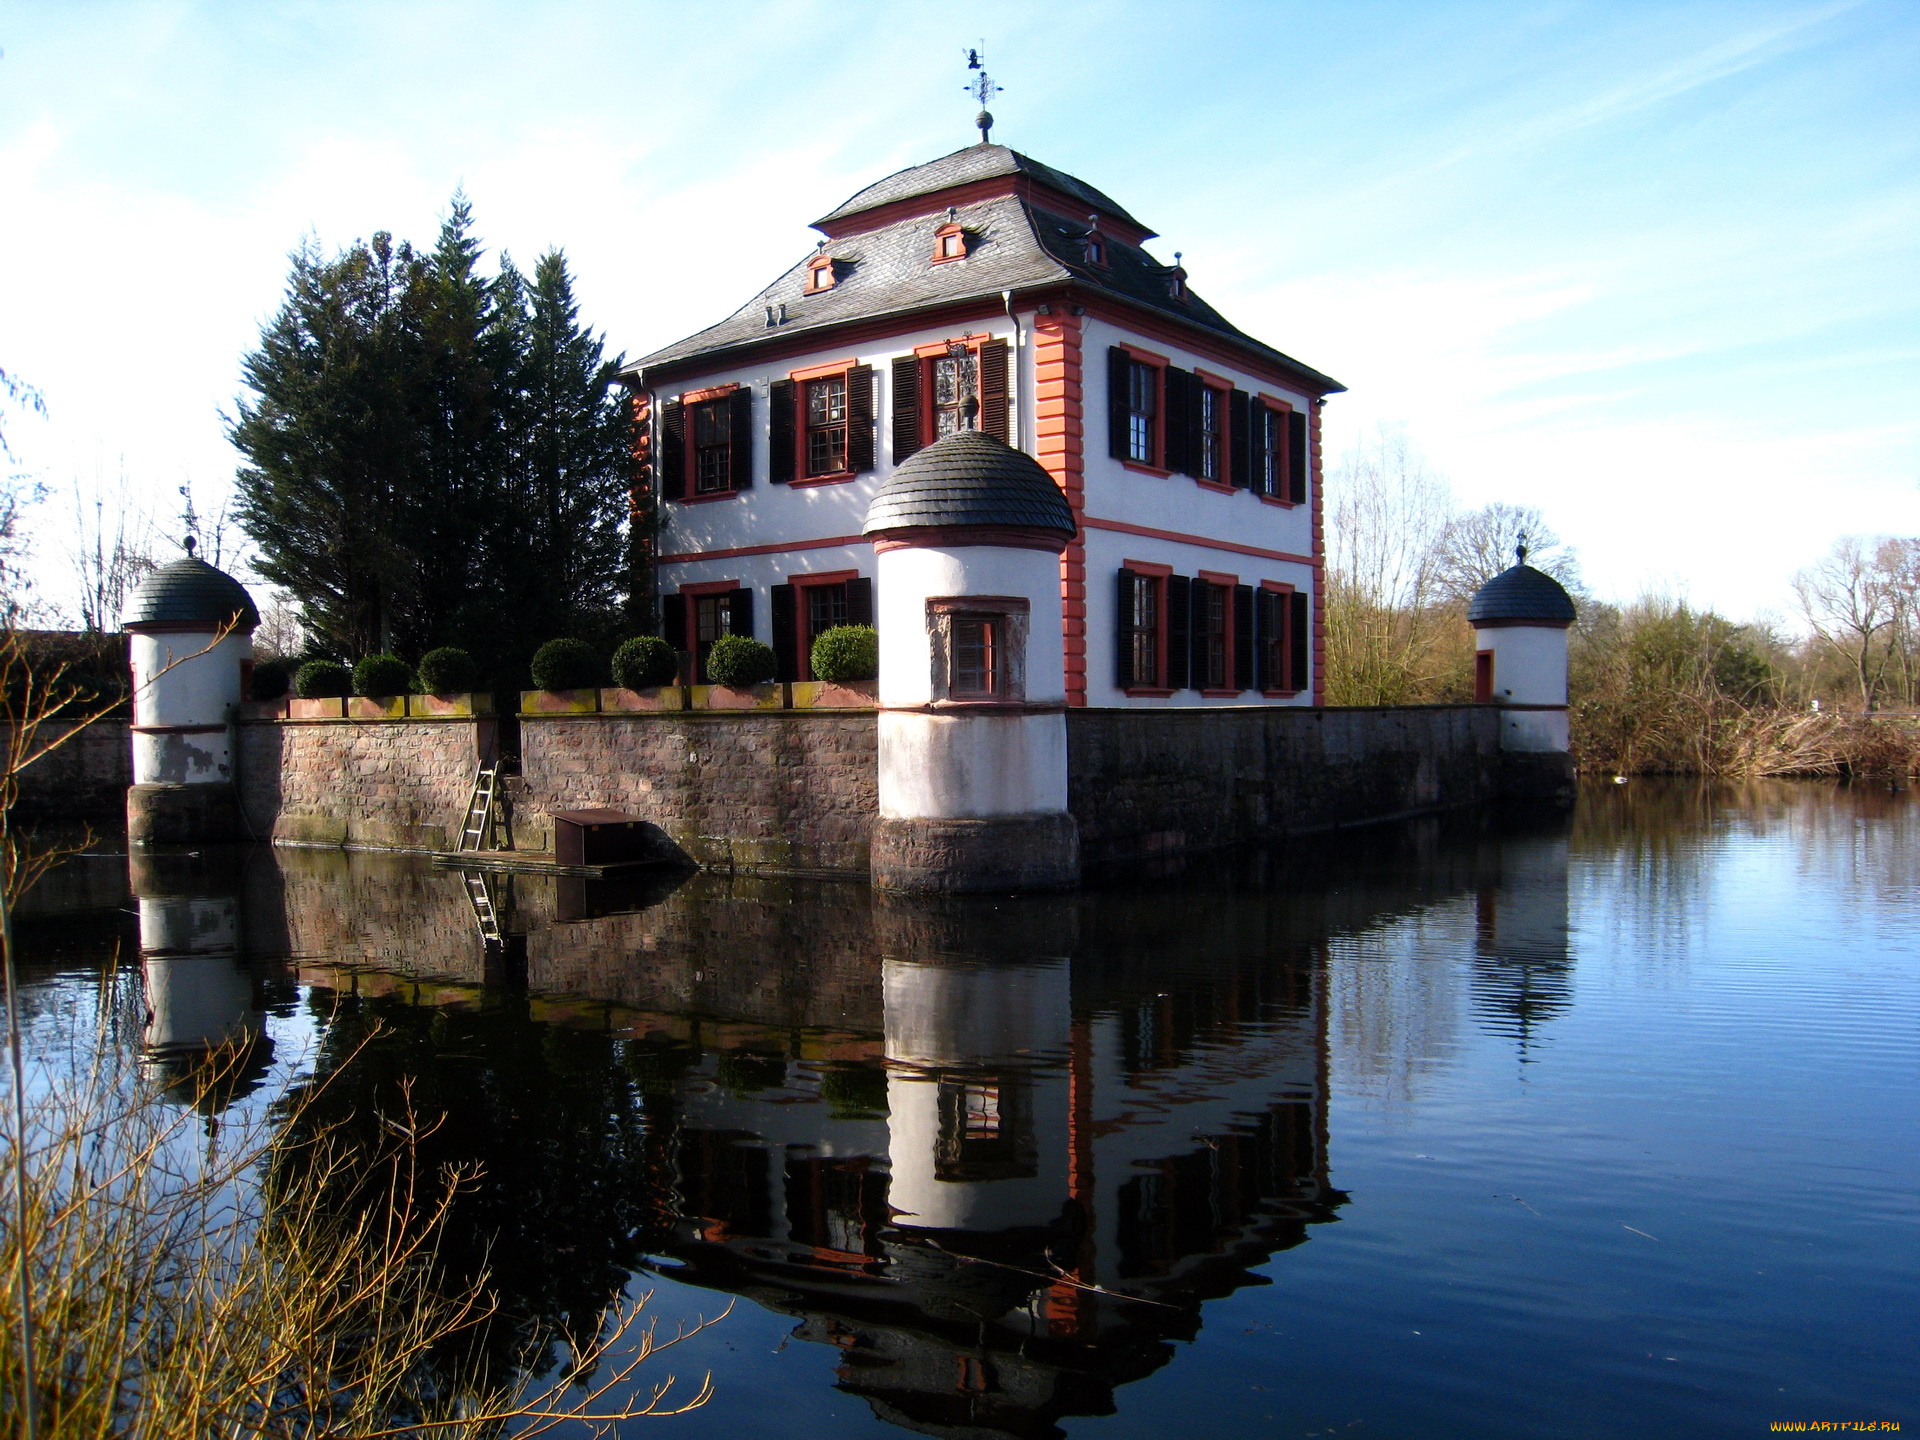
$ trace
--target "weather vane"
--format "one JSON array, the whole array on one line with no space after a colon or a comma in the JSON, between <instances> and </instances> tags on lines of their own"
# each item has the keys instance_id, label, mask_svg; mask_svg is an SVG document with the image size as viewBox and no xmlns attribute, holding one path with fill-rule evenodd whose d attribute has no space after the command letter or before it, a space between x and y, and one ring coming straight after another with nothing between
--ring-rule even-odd
<instances>
[{"instance_id":1,"label":"weather vane","mask_svg":"<svg viewBox=\"0 0 1920 1440\"><path fill-rule=\"evenodd\" d=\"M966 88L968 93L974 96L981 107L975 122L981 133L981 144L989 143L990 130L994 122L993 117L986 107L994 94L999 93L1003 88L993 82L984 65L980 47L968 49L968 69L979 73Z\"/></svg>"}]
</instances>

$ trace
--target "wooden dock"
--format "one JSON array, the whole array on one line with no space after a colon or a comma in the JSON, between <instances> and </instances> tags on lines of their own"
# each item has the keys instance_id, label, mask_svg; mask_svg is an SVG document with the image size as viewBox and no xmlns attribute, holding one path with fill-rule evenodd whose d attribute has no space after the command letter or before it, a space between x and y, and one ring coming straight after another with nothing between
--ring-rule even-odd
<instances>
[{"instance_id":1,"label":"wooden dock","mask_svg":"<svg viewBox=\"0 0 1920 1440\"><path fill-rule=\"evenodd\" d=\"M553 852L476 850L449 852L434 852L431 857L437 867L453 869L542 874L574 877L597 878L660 867L660 861L638 861L599 865L566 865L558 862Z\"/></svg>"}]
</instances>

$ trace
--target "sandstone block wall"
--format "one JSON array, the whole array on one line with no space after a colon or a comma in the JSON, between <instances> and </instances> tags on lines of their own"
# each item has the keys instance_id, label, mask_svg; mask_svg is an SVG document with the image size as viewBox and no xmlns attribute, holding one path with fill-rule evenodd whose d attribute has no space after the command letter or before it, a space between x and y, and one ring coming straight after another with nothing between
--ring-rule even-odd
<instances>
[{"instance_id":1,"label":"sandstone block wall","mask_svg":"<svg viewBox=\"0 0 1920 1440\"><path fill-rule=\"evenodd\" d=\"M517 849L551 849L550 811L604 806L632 812L664 828L699 864L721 871L842 874L866 872L870 832L878 811L877 725L873 712L692 712L639 716L521 717L521 778L511 789Z\"/></svg>"},{"instance_id":2,"label":"sandstone block wall","mask_svg":"<svg viewBox=\"0 0 1920 1440\"><path fill-rule=\"evenodd\" d=\"M492 750L495 722L488 718L392 721L260 721L241 724L237 784L245 817L257 836L277 843L441 851L455 848L479 758Z\"/></svg>"},{"instance_id":3,"label":"sandstone block wall","mask_svg":"<svg viewBox=\"0 0 1920 1440\"><path fill-rule=\"evenodd\" d=\"M42 820L122 818L125 814L125 793L132 781L129 720L109 717L78 728L66 740L20 773L17 811L22 818ZM42 744L71 725L55 719L40 732Z\"/></svg>"},{"instance_id":4,"label":"sandstone block wall","mask_svg":"<svg viewBox=\"0 0 1920 1440\"><path fill-rule=\"evenodd\" d=\"M1088 863L1211 848L1442 810L1493 799L1499 788L1498 712L1487 706L1372 708L1079 709L1068 712L1069 806L1078 820L1083 858Z\"/></svg>"}]
</instances>

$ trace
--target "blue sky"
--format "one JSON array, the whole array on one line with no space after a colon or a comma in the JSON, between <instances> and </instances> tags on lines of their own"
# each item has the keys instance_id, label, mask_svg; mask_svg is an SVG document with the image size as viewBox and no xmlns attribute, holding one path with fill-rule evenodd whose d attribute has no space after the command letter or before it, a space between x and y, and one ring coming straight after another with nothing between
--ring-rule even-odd
<instances>
[{"instance_id":1,"label":"blue sky","mask_svg":"<svg viewBox=\"0 0 1920 1440\"><path fill-rule=\"evenodd\" d=\"M526 263L550 244L568 250L589 321L634 355L719 319L812 245L806 223L870 180L973 139L961 50L981 40L1001 82L995 137L1107 190L1184 255L1195 288L1244 328L1345 381L1328 414L1333 447L1379 420L1403 424L1465 500L1533 503L1580 552L1590 584L1609 597L1659 586L1742 615L1790 610L1789 577L1842 533L1920 532L1920 8L1906 0L1797 4L975 4L964 9L835 3L356 4L15 2L0 18L0 365L44 391L47 419L8 419L19 461L54 486L121 472L169 529L180 483L213 505L235 465L219 417L239 393L238 362L281 296L288 252L307 234L332 247L379 229L427 240L457 185L471 196L484 239ZM50 589L64 585L62 505L45 507L37 563Z\"/></svg>"}]
</instances>

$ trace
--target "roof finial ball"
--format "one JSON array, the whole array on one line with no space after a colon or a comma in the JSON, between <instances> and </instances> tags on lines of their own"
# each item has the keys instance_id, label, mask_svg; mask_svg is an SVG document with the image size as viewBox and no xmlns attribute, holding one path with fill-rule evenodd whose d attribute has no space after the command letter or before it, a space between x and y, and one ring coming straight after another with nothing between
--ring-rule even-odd
<instances>
[{"instance_id":1,"label":"roof finial ball","mask_svg":"<svg viewBox=\"0 0 1920 1440\"><path fill-rule=\"evenodd\" d=\"M190 533L182 540L185 557L151 572L131 596L121 621L129 636L133 678L132 785L127 795L129 842L136 850L173 844L198 844L249 838L234 786L235 723L253 656L252 633L260 618L253 601L239 582L196 556L197 539Z\"/></svg>"},{"instance_id":2,"label":"roof finial ball","mask_svg":"<svg viewBox=\"0 0 1920 1440\"><path fill-rule=\"evenodd\" d=\"M1572 802L1572 780L1568 720L1568 631L1577 616L1574 604L1564 587L1550 575L1526 563L1530 551L1524 531L1515 542L1515 564L1484 583L1469 601L1468 618L1476 634L1475 700L1496 707L1501 755L1502 791L1511 798L1563 804Z\"/></svg>"}]
</instances>

